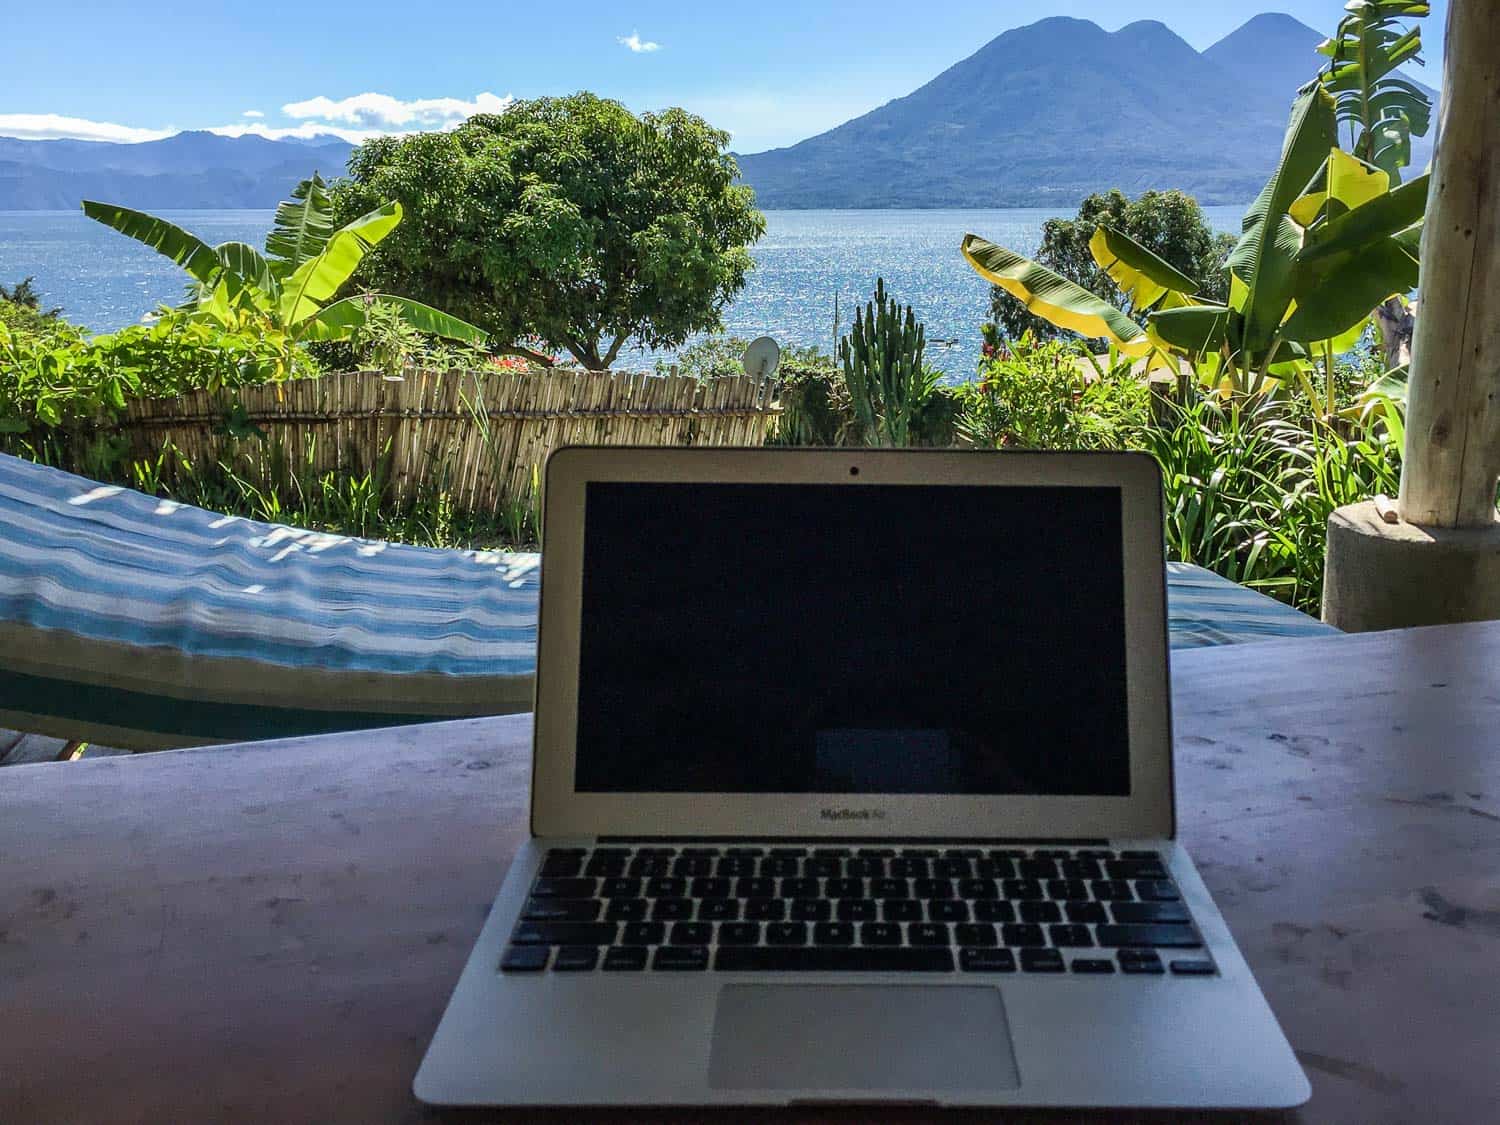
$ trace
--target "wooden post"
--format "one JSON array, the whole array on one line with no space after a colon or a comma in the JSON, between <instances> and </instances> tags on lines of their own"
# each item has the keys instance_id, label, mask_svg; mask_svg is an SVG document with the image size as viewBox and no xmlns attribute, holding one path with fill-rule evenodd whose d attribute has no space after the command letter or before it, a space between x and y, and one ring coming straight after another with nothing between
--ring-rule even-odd
<instances>
[{"instance_id":1,"label":"wooden post","mask_svg":"<svg viewBox=\"0 0 1500 1125\"><path fill-rule=\"evenodd\" d=\"M1421 302L1413 347L1405 453L1399 504L1404 521L1426 528L1487 528L1496 522L1496 487L1500 472L1500 290L1500 0L1452 0L1448 16L1440 126L1421 250Z\"/></svg>"}]
</instances>

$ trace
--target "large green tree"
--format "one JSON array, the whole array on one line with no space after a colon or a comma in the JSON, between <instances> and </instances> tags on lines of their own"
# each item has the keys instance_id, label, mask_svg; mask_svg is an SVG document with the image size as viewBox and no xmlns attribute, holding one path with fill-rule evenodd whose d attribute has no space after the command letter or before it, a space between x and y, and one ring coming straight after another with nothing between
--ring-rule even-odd
<instances>
[{"instance_id":1,"label":"large green tree","mask_svg":"<svg viewBox=\"0 0 1500 1125\"><path fill-rule=\"evenodd\" d=\"M357 281L436 304L486 329L501 350L546 361L546 352L564 350L587 369L607 369L629 342L652 348L673 348L694 333L718 329L724 307L742 287L752 263L748 248L766 229L749 188L736 185L737 166L727 150L728 135L678 108L638 117L616 102L582 94L518 102L503 114L476 115L451 132L372 140L353 153L349 178L333 186L339 218L365 213L373 201L398 200L407 220L361 264Z\"/></svg>"},{"instance_id":2,"label":"large green tree","mask_svg":"<svg viewBox=\"0 0 1500 1125\"><path fill-rule=\"evenodd\" d=\"M1180 191L1148 191L1133 201L1117 189L1087 196L1074 219L1053 218L1044 224L1042 245L1033 260L1093 293L1114 294L1115 303L1126 313L1134 312L1127 297L1109 281L1090 250L1090 242L1100 225L1121 231L1197 282L1200 298L1223 303L1229 295L1223 265L1236 240L1229 234L1215 235L1196 200ZM1069 335L1036 315L1003 289L995 285L991 298L991 316L1004 335L1015 339L1028 330L1044 340Z\"/></svg>"}]
</instances>

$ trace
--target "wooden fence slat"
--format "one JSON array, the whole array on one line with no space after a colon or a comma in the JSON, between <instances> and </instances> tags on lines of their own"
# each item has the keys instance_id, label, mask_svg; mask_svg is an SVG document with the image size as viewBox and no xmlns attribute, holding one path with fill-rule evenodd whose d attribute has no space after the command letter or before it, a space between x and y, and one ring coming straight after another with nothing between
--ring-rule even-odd
<instances>
[{"instance_id":1,"label":"wooden fence slat","mask_svg":"<svg viewBox=\"0 0 1500 1125\"><path fill-rule=\"evenodd\" d=\"M400 503L411 503L427 489L447 492L457 507L493 510L503 503L528 501L533 466L540 467L553 450L565 444L760 445L780 412L774 381L743 376L702 380L678 374L590 372L562 369L538 373L409 371L399 382L371 372L334 373L320 378L220 392L193 391L174 399L133 401L118 426L134 459L153 461L168 441L197 468L221 458L262 487L292 496L302 471L372 473L381 454L389 450L387 495ZM225 434L224 422L236 404L265 438L236 439Z\"/></svg>"}]
</instances>

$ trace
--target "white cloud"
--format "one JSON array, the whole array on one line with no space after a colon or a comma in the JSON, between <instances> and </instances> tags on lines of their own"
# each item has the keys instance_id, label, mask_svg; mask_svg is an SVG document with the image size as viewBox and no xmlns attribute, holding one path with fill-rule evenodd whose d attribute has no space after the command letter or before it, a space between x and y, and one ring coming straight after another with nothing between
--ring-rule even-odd
<instances>
[{"instance_id":1,"label":"white cloud","mask_svg":"<svg viewBox=\"0 0 1500 1125\"><path fill-rule=\"evenodd\" d=\"M392 134L452 129L476 113L503 113L514 101L513 97L484 92L471 99L445 98L401 100L385 94L367 93L337 100L322 96L283 105L282 112L296 123L284 126L268 123L262 110L245 110L240 121L205 128L207 132L230 137L252 135L274 140L332 136L357 144L373 137ZM50 114L0 114L0 136L34 139L66 138L123 143L133 143L162 139L181 131L177 128L149 129Z\"/></svg>"},{"instance_id":2,"label":"white cloud","mask_svg":"<svg viewBox=\"0 0 1500 1125\"><path fill-rule=\"evenodd\" d=\"M74 139L94 141L133 143L161 139L180 131L174 128L150 129L133 127L55 114L0 114L0 135L22 139Z\"/></svg>"},{"instance_id":3,"label":"white cloud","mask_svg":"<svg viewBox=\"0 0 1500 1125\"><path fill-rule=\"evenodd\" d=\"M352 129L324 121L308 121L295 126L277 127L260 122L240 123L211 127L207 131L221 136L234 137L253 135L272 140L293 139L332 136L357 144L376 136L386 135L387 130L369 129Z\"/></svg>"},{"instance_id":4,"label":"white cloud","mask_svg":"<svg viewBox=\"0 0 1500 1125\"><path fill-rule=\"evenodd\" d=\"M617 42L634 53L649 53L661 49L661 45L653 41L643 41L640 37L638 31L633 31L629 37L617 37Z\"/></svg>"},{"instance_id":5,"label":"white cloud","mask_svg":"<svg viewBox=\"0 0 1500 1125\"><path fill-rule=\"evenodd\" d=\"M403 101L389 95L370 92L336 100L321 96L284 105L281 112L294 119L319 119L343 123L367 130L405 131L448 128L477 113L500 113L507 109L515 99L484 92L469 101L456 98L438 98Z\"/></svg>"}]
</instances>

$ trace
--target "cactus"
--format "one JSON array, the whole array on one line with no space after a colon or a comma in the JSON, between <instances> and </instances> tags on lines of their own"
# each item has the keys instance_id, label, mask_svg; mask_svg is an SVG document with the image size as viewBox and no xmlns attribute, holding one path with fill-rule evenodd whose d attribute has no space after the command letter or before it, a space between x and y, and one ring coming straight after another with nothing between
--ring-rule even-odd
<instances>
[{"instance_id":1,"label":"cactus","mask_svg":"<svg viewBox=\"0 0 1500 1125\"><path fill-rule=\"evenodd\" d=\"M849 334L839 341L839 354L851 403L865 443L898 447L912 444L914 422L931 393L935 379L924 367L925 328L917 321L910 305L902 308L887 295L882 278L877 280L874 301L856 309L856 318Z\"/></svg>"}]
</instances>

